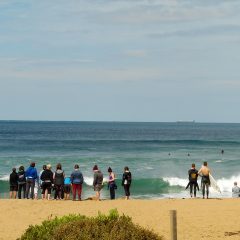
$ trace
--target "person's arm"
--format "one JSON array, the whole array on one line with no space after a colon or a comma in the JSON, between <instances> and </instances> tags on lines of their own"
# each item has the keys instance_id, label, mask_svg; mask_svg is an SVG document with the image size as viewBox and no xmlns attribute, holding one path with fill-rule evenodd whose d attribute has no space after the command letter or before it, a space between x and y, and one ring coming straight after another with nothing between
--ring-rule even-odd
<instances>
[{"instance_id":1,"label":"person's arm","mask_svg":"<svg viewBox=\"0 0 240 240\"><path fill-rule=\"evenodd\" d=\"M50 180L53 185L53 173L51 171L50 176Z\"/></svg>"},{"instance_id":2,"label":"person's arm","mask_svg":"<svg viewBox=\"0 0 240 240\"><path fill-rule=\"evenodd\" d=\"M45 172L44 170L41 174L41 178L40 176L41 181L44 181L45 176L44 178Z\"/></svg>"},{"instance_id":3,"label":"person's arm","mask_svg":"<svg viewBox=\"0 0 240 240\"><path fill-rule=\"evenodd\" d=\"M93 186L95 186L97 182L97 175L98 174L94 173Z\"/></svg>"},{"instance_id":4,"label":"person's arm","mask_svg":"<svg viewBox=\"0 0 240 240\"><path fill-rule=\"evenodd\" d=\"M35 168L34 175L34 179L37 179L38 175L37 174L37 170Z\"/></svg>"},{"instance_id":5,"label":"person's arm","mask_svg":"<svg viewBox=\"0 0 240 240\"><path fill-rule=\"evenodd\" d=\"M129 182L129 185L131 185L132 181L132 175L130 171L129 174L130 178L128 182Z\"/></svg>"},{"instance_id":6,"label":"person's arm","mask_svg":"<svg viewBox=\"0 0 240 240\"><path fill-rule=\"evenodd\" d=\"M83 175L81 172L80 179L80 183L83 184L84 180Z\"/></svg>"},{"instance_id":7,"label":"person's arm","mask_svg":"<svg viewBox=\"0 0 240 240\"><path fill-rule=\"evenodd\" d=\"M73 184L73 180L74 176L73 177L73 173L72 171L70 178L71 184Z\"/></svg>"},{"instance_id":8,"label":"person's arm","mask_svg":"<svg viewBox=\"0 0 240 240\"><path fill-rule=\"evenodd\" d=\"M122 186L124 186L125 177L125 173L123 173L122 180Z\"/></svg>"}]
</instances>

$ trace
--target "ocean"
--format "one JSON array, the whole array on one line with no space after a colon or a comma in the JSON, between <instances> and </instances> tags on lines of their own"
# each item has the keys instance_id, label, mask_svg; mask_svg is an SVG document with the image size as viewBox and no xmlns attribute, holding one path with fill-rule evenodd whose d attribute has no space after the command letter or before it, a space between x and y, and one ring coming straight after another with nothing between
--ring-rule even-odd
<instances>
[{"instance_id":1,"label":"ocean","mask_svg":"<svg viewBox=\"0 0 240 240\"><path fill-rule=\"evenodd\" d=\"M183 122L169 123L111 122L69 122L35 121L0 121L0 197L3 198L9 190L8 178L12 168L23 165L26 169L31 161L35 161L38 173L41 169L43 164L51 164L54 170L57 163L61 163L66 176L70 176L75 164L79 164L81 170L84 176L83 199L94 195L92 187L93 174L92 167L97 164L107 180L108 175L107 168L111 166L117 177L117 197L125 196L121 184L121 179L124 167L129 166L133 179L131 190L131 197L137 199L182 198L189 198L189 193L185 188L188 182L188 177L187 173L192 163L196 163L196 168L199 169L204 161L208 162L210 169L222 192L221 194L210 189L210 197L226 198L231 196L231 190L234 180L240 182L240 124ZM102 192L102 198L110 198L106 185ZM197 196L201 197L200 191Z\"/></svg>"}]
</instances>

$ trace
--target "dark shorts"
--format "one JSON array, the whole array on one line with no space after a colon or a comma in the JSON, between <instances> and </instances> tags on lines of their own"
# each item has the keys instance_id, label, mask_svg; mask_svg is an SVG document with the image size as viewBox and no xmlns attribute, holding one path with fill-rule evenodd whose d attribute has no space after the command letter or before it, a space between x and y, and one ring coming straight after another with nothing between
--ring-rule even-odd
<instances>
[{"instance_id":1,"label":"dark shorts","mask_svg":"<svg viewBox=\"0 0 240 240\"><path fill-rule=\"evenodd\" d=\"M94 191L101 191L102 187L102 185L95 185L94 187Z\"/></svg>"},{"instance_id":2,"label":"dark shorts","mask_svg":"<svg viewBox=\"0 0 240 240\"><path fill-rule=\"evenodd\" d=\"M70 194L71 190L71 185L64 185L64 193L69 194Z\"/></svg>"},{"instance_id":3,"label":"dark shorts","mask_svg":"<svg viewBox=\"0 0 240 240\"><path fill-rule=\"evenodd\" d=\"M52 184L51 182L43 182L42 185L42 194L44 194L46 190L48 190L48 194L51 194Z\"/></svg>"},{"instance_id":4,"label":"dark shorts","mask_svg":"<svg viewBox=\"0 0 240 240\"><path fill-rule=\"evenodd\" d=\"M18 191L18 186L10 186L10 191Z\"/></svg>"}]
</instances>

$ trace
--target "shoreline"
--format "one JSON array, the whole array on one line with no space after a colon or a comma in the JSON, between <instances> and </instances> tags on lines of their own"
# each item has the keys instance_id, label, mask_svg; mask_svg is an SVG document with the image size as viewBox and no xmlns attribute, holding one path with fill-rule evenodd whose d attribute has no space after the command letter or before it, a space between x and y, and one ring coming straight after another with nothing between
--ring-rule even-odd
<instances>
[{"instance_id":1,"label":"shoreline","mask_svg":"<svg viewBox=\"0 0 240 240\"><path fill-rule=\"evenodd\" d=\"M111 201L112 200L95 201L87 200L79 202L67 201L25 200L20 200L0 199L1 208L0 223L0 239L15 239L21 236L29 225L39 224L43 221L56 216L61 216L75 213L90 216L96 216L98 212L107 213L111 209L117 208L118 212L132 217L133 221L142 226L153 230L160 235L164 236L166 240L170 238L170 225L169 210L177 210L178 232L178 240L205 239L213 240L218 239L231 239L235 240L240 238L239 216L240 208L239 199L198 199L171 199L149 200L130 200L128 201L119 199ZM231 238L226 235L230 232Z\"/></svg>"}]
</instances>

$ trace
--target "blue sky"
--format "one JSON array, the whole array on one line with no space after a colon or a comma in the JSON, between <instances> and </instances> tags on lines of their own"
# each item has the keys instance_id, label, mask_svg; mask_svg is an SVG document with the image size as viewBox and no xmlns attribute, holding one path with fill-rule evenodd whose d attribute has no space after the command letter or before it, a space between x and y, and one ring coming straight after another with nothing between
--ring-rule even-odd
<instances>
[{"instance_id":1,"label":"blue sky","mask_svg":"<svg viewBox=\"0 0 240 240\"><path fill-rule=\"evenodd\" d=\"M20 1L8 0L0 0L0 120L55 120L130 121L162 121L195 120L201 122L240 122L240 112L237 108L240 104L240 73L239 69L240 55L240 1L230 1L158 0L107 0L65 1L61 0L41 1L24 0Z\"/></svg>"}]
</instances>

